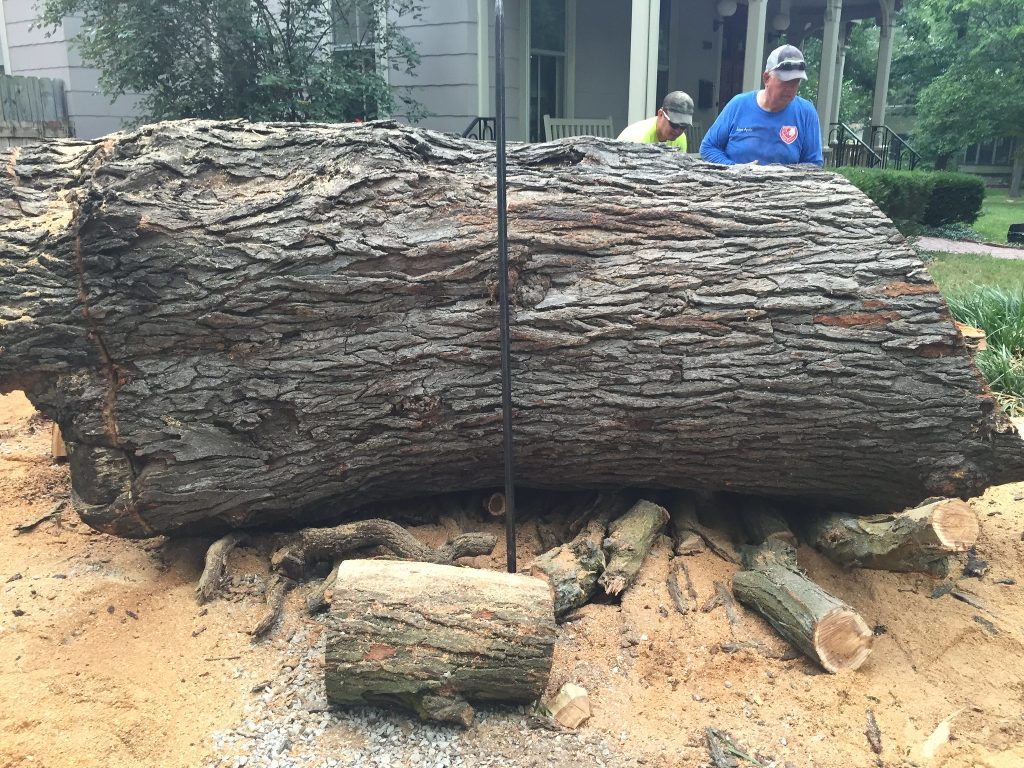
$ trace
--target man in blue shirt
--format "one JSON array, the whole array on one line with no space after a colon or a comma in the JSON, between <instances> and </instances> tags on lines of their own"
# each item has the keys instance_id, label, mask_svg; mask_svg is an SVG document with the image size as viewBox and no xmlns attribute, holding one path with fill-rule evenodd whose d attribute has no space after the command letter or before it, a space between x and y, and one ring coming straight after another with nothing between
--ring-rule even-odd
<instances>
[{"instance_id":1,"label":"man in blue shirt","mask_svg":"<svg viewBox=\"0 0 1024 768\"><path fill-rule=\"evenodd\" d=\"M801 82L807 79L805 62L801 51L792 45L784 45L772 51L767 60L761 90L743 93L732 98L706 134L700 146L701 158L714 163L729 165L741 163L789 164L808 163L823 166L820 126L815 108L809 101L797 95Z\"/></svg>"}]
</instances>

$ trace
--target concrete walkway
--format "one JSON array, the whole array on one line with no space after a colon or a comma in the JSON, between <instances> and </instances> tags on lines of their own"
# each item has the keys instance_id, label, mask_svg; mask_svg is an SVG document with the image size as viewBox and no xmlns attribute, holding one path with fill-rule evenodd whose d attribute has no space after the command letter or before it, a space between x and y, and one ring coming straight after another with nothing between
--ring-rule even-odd
<instances>
[{"instance_id":1,"label":"concrete walkway","mask_svg":"<svg viewBox=\"0 0 1024 768\"><path fill-rule=\"evenodd\" d=\"M978 243L963 241L957 241L934 237L920 237L913 240L914 247L920 251L936 251L952 253L968 253L990 255L998 258L1024 260L1024 248L983 243Z\"/></svg>"}]
</instances>

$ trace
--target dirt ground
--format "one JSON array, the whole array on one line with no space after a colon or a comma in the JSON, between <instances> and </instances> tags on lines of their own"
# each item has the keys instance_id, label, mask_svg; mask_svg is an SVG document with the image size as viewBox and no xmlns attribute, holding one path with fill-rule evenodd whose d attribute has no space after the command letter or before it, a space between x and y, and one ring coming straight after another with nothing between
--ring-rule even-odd
<instances>
[{"instance_id":1,"label":"dirt ground","mask_svg":"<svg viewBox=\"0 0 1024 768\"><path fill-rule=\"evenodd\" d=\"M595 715L582 727L601 733L620 750L656 766L696 766L707 762L704 727L722 728L768 764L803 766L910 766L1016 768L1024 766L1024 483L999 487L972 501L982 525L977 554L991 564L983 578L960 578L958 588L977 597L978 607L932 592L939 582L927 576L863 571L846 572L805 548L800 561L817 582L858 609L878 633L872 656L857 673L826 675L802 658L784 659L786 647L763 621L742 609L738 626L731 627L722 608L678 614L668 594L669 546L663 540L650 556L639 581L618 605L588 605L561 630L549 689L574 681L589 690ZM231 728L243 718L252 678L267 677L286 661L288 628L304 621L294 594L283 627L270 642L252 645L246 630L255 623L261 607L255 597L238 594L200 609L193 596L207 541L124 541L91 531L70 512L17 535L13 526L41 518L68 492L68 469L50 460L50 429L20 393L0 397L0 766L205 766L212 751L211 733ZM686 560L701 604L713 593L715 580L727 585L734 567L706 552ZM266 574L265 564L249 550L241 550L231 559L233 572ZM866 737L868 709L874 713L881 735L881 755L873 753ZM759 639L769 652L747 649L727 653L722 644ZM535 543L526 530L520 549L524 566ZM501 543L493 556L474 564L503 567Z\"/></svg>"}]
</instances>

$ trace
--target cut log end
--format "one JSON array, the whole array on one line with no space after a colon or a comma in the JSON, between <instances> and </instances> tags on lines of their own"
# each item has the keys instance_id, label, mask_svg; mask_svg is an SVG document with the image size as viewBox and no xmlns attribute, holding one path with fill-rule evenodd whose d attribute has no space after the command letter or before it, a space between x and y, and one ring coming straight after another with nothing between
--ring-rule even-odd
<instances>
[{"instance_id":1,"label":"cut log end","mask_svg":"<svg viewBox=\"0 0 1024 768\"><path fill-rule=\"evenodd\" d=\"M932 525L936 535L941 544L956 552L964 552L976 543L980 530L978 519L976 514L969 504L958 499L951 499L943 502L935 508L932 514Z\"/></svg>"},{"instance_id":2,"label":"cut log end","mask_svg":"<svg viewBox=\"0 0 1024 768\"><path fill-rule=\"evenodd\" d=\"M856 612L848 608L837 608L822 617L815 627L812 642L822 665L828 671L834 673L846 670L857 670L866 660L871 653L873 642L873 631Z\"/></svg>"}]
</instances>

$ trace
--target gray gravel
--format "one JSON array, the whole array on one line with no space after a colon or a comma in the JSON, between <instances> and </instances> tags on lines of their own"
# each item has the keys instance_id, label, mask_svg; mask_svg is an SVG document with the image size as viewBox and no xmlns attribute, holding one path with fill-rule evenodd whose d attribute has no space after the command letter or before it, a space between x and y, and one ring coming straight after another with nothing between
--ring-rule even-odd
<instances>
[{"instance_id":1,"label":"gray gravel","mask_svg":"<svg viewBox=\"0 0 1024 768\"><path fill-rule=\"evenodd\" d=\"M526 708L477 708L473 726L468 729L421 723L415 715L378 708L330 709L327 704L323 678L324 636L311 645L304 629L291 636L288 650L282 652L282 660L294 663L294 668L285 663L276 679L258 685L246 710L246 720L232 731L213 733L213 754L209 768L340 768L346 765L371 768L475 768L482 767L542 768L575 765L633 768L637 760L617 753L607 741L587 731L554 731L533 727ZM300 658L294 650L309 647ZM244 674L238 667L235 677Z\"/></svg>"}]
</instances>

